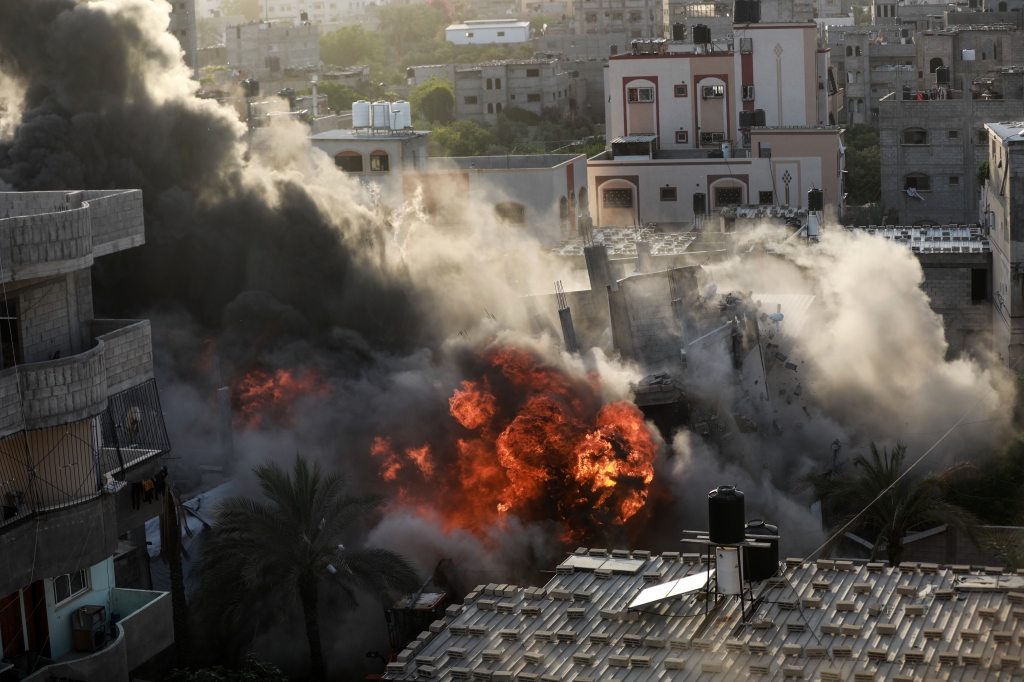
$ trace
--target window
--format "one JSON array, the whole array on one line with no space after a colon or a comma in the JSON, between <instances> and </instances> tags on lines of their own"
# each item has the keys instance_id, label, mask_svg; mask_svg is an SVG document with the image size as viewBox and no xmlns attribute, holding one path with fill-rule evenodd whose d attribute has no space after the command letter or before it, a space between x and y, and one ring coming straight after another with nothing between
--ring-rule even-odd
<instances>
[{"instance_id":1,"label":"window","mask_svg":"<svg viewBox=\"0 0 1024 682\"><path fill-rule=\"evenodd\" d=\"M493 82L491 78L487 78L489 79L486 79L486 90L492 90L493 88Z\"/></svg>"},{"instance_id":2,"label":"window","mask_svg":"<svg viewBox=\"0 0 1024 682\"><path fill-rule=\"evenodd\" d=\"M505 32L503 31L498 31L497 34L498 37L503 37L505 36Z\"/></svg>"},{"instance_id":3,"label":"window","mask_svg":"<svg viewBox=\"0 0 1024 682\"><path fill-rule=\"evenodd\" d=\"M846 56L851 57L849 56L853 56L853 47L851 46L847 46L846 49Z\"/></svg>"},{"instance_id":4,"label":"window","mask_svg":"<svg viewBox=\"0 0 1024 682\"><path fill-rule=\"evenodd\" d=\"M4 369L11 367L21 362L21 356L17 310L17 298L11 298L0 301L0 363Z\"/></svg>"},{"instance_id":5,"label":"window","mask_svg":"<svg viewBox=\"0 0 1024 682\"><path fill-rule=\"evenodd\" d=\"M959 176L950 176L948 183L950 187L959 188L960 180Z\"/></svg>"},{"instance_id":6,"label":"window","mask_svg":"<svg viewBox=\"0 0 1024 682\"><path fill-rule=\"evenodd\" d=\"M742 188L736 187L730 187L726 188L715 188L715 206L721 206L738 205L742 203Z\"/></svg>"},{"instance_id":7,"label":"window","mask_svg":"<svg viewBox=\"0 0 1024 682\"><path fill-rule=\"evenodd\" d=\"M675 135L676 143L679 144L688 144L688 131L676 131Z\"/></svg>"},{"instance_id":8,"label":"window","mask_svg":"<svg viewBox=\"0 0 1024 682\"><path fill-rule=\"evenodd\" d=\"M674 86L675 97L687 97L687 84L678 84Z\"/></svg>"},{"instance_id":9,"label":"window","mask_svg":"<svg viewBox=\"0 0 1024 682\"><path fill-rule=\"evenodd\" d=\"M526 76L529 78L534 78L539 77L539 69L527 69L526 72Z\"/></svg>"},{"instance_id":10,"label":"window","mask_svg":"<svg viewBox=\"0 0 1024 682\"><path fill-rule=\"evenodd\" d=\"M541 95L539 94L528 94L527 99L528 102L540 102L541 100Z\"/></svg>"},{"instance_id":11,"label":"window","mask_svg":"<svg viewBox=\"0 0 1024 682\"><path fill-rule=\"evenodd\" d=\"M943 60L939 57L934 57L929 62L929 73L935 73L937 69L943 66Z\"/></svg>"},{"instance_id":12,"label":"window","mask_svg":"<svg viewBox=\"0 0 1024 682\"><path fill-rule=\"evenodd\" d=\"M464 35L468 38L470 38L474 37L474 33L472 32L468 32Z\"/></svg>"},{"instance_id":13,"label":"window","mask_svg":"<svg viewBox=\"0 0 1024 682\"><path fill-rule=\"evenodd\" d=\"M605 189L603 192L603 204L604 208L633 208L633 196L632 189L626 189Z\"/></svg>"},{"instance_id":14,"label":"window","mask_svg":"<svg viewBox=\"0 0 1024 682\"><path fill-rule=\"evenodd\" d=\"M588 23L595 23L597 20L597 14L593 12L590 12L585 15L585 21Z\"/></svg>"},{"instance_id":15,"label":"window","mask_svg":"<svg viewBox=\"0 0 1024 682\"><path fill-rule=\"evenodd\" d=\"M614 12L612 15L612 19L615 20L622 20L623 16L622 12Z\"/></svg>"},{"instance_id":16,"label":"window","mask_svg":"<svg viewBox=\"0 0 1024 682\"><path fill-rule=\"evenodd\" d=\"M741 87L742 97L742 101L754 101L754 85L744 85ZM821 84L823 88L823 83Z\"/></svg>"},{"instance_id":17,"label":"window","mask_svg":"<svg viewBox=\"0 0 1024 682\"><path fill-rule=\"evenodd\" d=\"M642 16L641 12L637 11L630 11L630 22L638 22L642 21Z\"/></svg>"},{"instance_id":18,"label":"window","mask_svg":"<svg viewBox=\"0 0 1024 682\"><path fill-rule=\"evenodd\" d=\"M89 590L89 586L87 569L83 569L76 572L55 577L53 581L55 600L57 604L67 601Z\"/></svg>"},{"instance_id":19,"label":"window","mask_svg":"<svg viewBox=\"0 0 1024 682\"><path fill-rule=\"evenodd\" d=\"M569 215L569 202L566 196L562 196L559 201L559 215L561 220L564 221L568 219Z\"/></svg>"},{"instance_id":20,"label":"window","mask_svg":"<svg viewBox=\"0 0 1024 682\"><path fill-rule=\"evenodd\" d=\"M918 173L913 173L906 176L905 177L904 189L914 189L918 191L930 191L930 177L924 174Z\"/></svg>"},{"instance_id":21,"label":"window","mask_svg":"<svg viewBox=\"0 0 1024 682\"><path fill-rule=\"evenodd\" d=\"M725 93L725 85L711 85L702 87L702 99L723 98Z\"/></svg>"},{"instance_id":22,"label":"window","mask_svg":"<svg viewBox=\"0 0 1024 682\"><path fill-rule=\"evenodd\" d=\"M494 82L496 91L501 89L501 80L500 78L496 78Z\"/></svg>"},{"instance_id":23,"label":"window","mask_svg":"<svg viewBox=\"0 0 1024 682\"><path fill-rule=\"evenodd\" d=\"M766 205L774 204L774 191L759 191L759 204Z\"/></svg>"},{"instance_id":24,"label":"window","mask_svg":"<svg viewBox=\"0 0 1024 682\"><path fill-rule=\"evenodd\" d=\"M976 144L980 144L983 145L987 143L988 139L987 133L985 129L981 129L977 131Z\"/></svg>"},{"instance_id":25,"label":"window","mask_svg":"<svg viewBox=\"0 0 1024 682\"><path fill-rule=\"evenodd\" d=\"M661 187L660 190L660 201L677 201L677 189L674 187Z\"/></svg>"},{"instance_id":26,"label":"window","mask_svg":"<svg viewBox=\"0 0 1024 682\"><path fill-rule=\"evenodd\" d=\"M926 130L919 128L908 128L903 131L903 145L925 145L928 143Z\"/></svg>"},{"instance_id":27,"label":"window","mask_svg":"<svg viewBox=\"0 0 1024 682\"><path fill-rule=\"evenodd\" d=\"M956 130L951 130L947 132L948 139L953 140L959 139L958 138L958 131Z\"/></svg>"},{"instance_id":28,"label":"window","mask_svg":"<svg viewBox=\"0 0 1024 682\"><path fill-rule=\"evenodd\" d=\"M487 106L487 113L492 114L494 113L494 110L493 103L488 103Z\"/></svg>"},{"instance_id":29,"label":"window","mask_svg":"<svg viewBox=\"0 0 1024 682\"><path fill-rule=\"evenodd\" d=\"M988 270L981 268L975 268L971 270L971 300L975 303L987 300L988 278Z\"/></svg>"},{"instance_id":30,"label":"window","mask_svg":"<svg viewBox=\"0 0 1024 682\"><path fill-rule=\"evenodd\" d=\"M525 225L525 206L517 202L503 202L495 205L495 214L499 221L506 224L520 226Z\"/></svg>"},{"instance_id":31,"label":"window","mask_svg":"<svg viewBox=\"0 0 1024 682\"><path fill-rule=\"evenodd\" d=\"M363 157L357 152L348 151L339 153L335 157L335 163L338 168L345 172L352 173L363 173Z\"/></svg>"},{"instance_id":32,"label":"window","mask_svg":"<svg viewBox=\"0 0 1024 682\"><path fill-rule=\"evenodd\" d=\"M860 46L856 46L855 49L855 56L862 56L862 50Z\"/></svg>"},{"instance_id":33,"label":"window","mask_svg":"<svg viewBox=\"0 0 1024 682\"><path fill-rule=\"evenodd\" d=\"M500 103L498 103L494 106L496 106L496 113L500 114L502 110L502 104Z\"/></svg>"},{"instance_id":34,"label":"window","mask_svg":"<svg viewBox=\"0 0 1024 682\"><path fill-rule=\"evenodd\" d=\"M636 88L627 88L628 101L632 103L654 102L653 94L655 90L651 87L640 87Z\"/></svg>"},{"instance_id":35,"label":"window","mask_svg":"<svg viewBox=\"0 0 1024 682\"><path fill-rule=\"evenodd\" d=\"M371 152L370 159L370 170L373 172L387 172L390 170L389 165L389 156L386 152L380 151Z\"/></svg>"},{"instance_id":36,"label":"window","mask_svg":"<svg viewBox=\"0 0 1024 682\"><path fill-rule=\"evenodd\" d=\"M464 103L467 105L474 105L478 103L478 99L477 96L464 96Z\"/></svg>"},{"instance_id":37,"label":"window","mask_svg":"<svg viewBox=\"0 0 1024 682\"><path fill-rule=\"evenodd\" d=\"M707 145L724 142L724 133L719 132L715 133L702 133L700 135L700 145Z\"/></svg>"}]
</instances>

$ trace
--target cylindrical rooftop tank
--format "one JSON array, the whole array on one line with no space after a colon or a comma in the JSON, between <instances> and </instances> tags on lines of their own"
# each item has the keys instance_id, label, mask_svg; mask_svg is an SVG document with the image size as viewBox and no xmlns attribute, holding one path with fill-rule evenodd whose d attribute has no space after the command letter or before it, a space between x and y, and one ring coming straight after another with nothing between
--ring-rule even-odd
<instances>
[{"instance_id":1,"label":"cylindrical rooftop tank","mask_svg":"<svg viewBox=\"0 0 1024 682\"><path fill-rule=\"evenodd\" d=\"M702 24L698 24L692 27L692 39L694 44L707 44L711 43L711 32L708 26Z\"/></svg>"},{"instance_id":2,"label":"cylindrical rooftop tank","mask_svg":"<svg viewBox=\"0 0 1024 682\"><path fill-rule=\"evenodd\" d=\"M409 102L405 101L398 101L391 104L392 120L392 127L399 130L407 129L412 127L411 106Z\"/></svg>"},{"instance_id":3,"label":"cylindrical rooftop tank","mask_svg":"<svg viewBox=\"0 0 1024 682\"><path fill-rule=\"evenodd\" d=\"M731 142L722 141L721 145L721 149L723 158L732 158L732 146Z\"/></svg>"},{"instance_id":4,"label":"cylindrical rooftop tank","mask_svg":"<svg viewBox=\"0 0 1024 682\"><path fill-rule=\"evenodd\" d=\"M391 116L390 103L386 101L378 101L371 104L371 122L373 128L384 129L390 128L391 124Z\"/></svg>"},{"instance_id":5,"label":"cylindrical rooftop tank","mask_svg":"<svg viewBox=\"0 0 1024 682\"><path fill-rule=\"evenodd\" d=\"M949 85L950 81L950 68L946 66L941 66L936 69L936 79L938 85Z\"/></svg>"},{"instance_id":6,"label":"cylindrical rooftop tank","mask_svg":"<svg viewBox=\"0 0 1024 682\"><path fill-rule=\"evenodd\" d=\"M738 547L717 547L716 552L716 574L718 593L728 595L739 595L742 591L740 572L740 551Z\"/></svg>"},{"instance_id":7,"label":"cylindrical rooftop tank","mask_svg":"<svg viewBox=\"0 0 1024 682\"><path fill-rule=\"evenodd\" d=\"M722 486L709 492L708 498L709 508L709 538L712 543L738 543L743 541L745 536L745 515L744 494L733 486Z\"/></svg>"},{"instance_id":8,"label":"cylindrical rooftop tank","mask_svg":"<svg viewBox=\"0 0 1024 682\"><path fill-rule=\"evenodd\" d=\"M753 112L753 127L766 127L766 115L764 109L755 109Z\"/></svg>"},{"instance_id":9,"label":"cylindrical rooftop tank","mask_svg":"<svg viewBox=\"0 0 1024 682\"><path fill-rule=\"evenodd\" d=\"M769 548L748 547L744 548L744 577L750 581L762 581L775 575L779 566L779 556L778 539L763 540L770 544ZM753 519L746 524L746 534L750 536L769 536L778 535L778 527L768 524L763 519ZM756 541L756 537L750 538Z\"/></svg>"},{"instance_id":10,"label":"cylindrical rooftop tank","mask_svg":"<svg viewBox=\"0 0 1024 682\"><path fill-rule=\"evenodd\" d=\"M352 109L352 128L366 128L370 127L370 102L363 100L353 102Z\"/></svg>"},{"instance_id":11,"label":"cylindrical rooftop tank","mask_svg":"<svg viewBox=\"0 0 1024 682\"><path fill-rule=\"evenodd\" d=\"M685 41L686 37L686 25L682 23L676 23L672 24L672 41Z\"/></svg>"},{"instance_id":12,"label":"cylindrical rooftop tank","mask_svg":"<svg viewBox=\"0 0 1024 682\"><path fill-rule=\"evenodd\" d=\"M807 191L807 205L809 211L823 211L823 190L814 188Z\"/></svg>"},{"instance_id":13,"label":"cylindrical rooftop tank","mask_svg":"<svg viewBox=\"0 0 1024 682\"><path fill-rule=\"evenodd\" d=\"M754 118L752 110L741 110L739 113L739 128L748 128L752 127Z\"/></svg>"}]
</instances>

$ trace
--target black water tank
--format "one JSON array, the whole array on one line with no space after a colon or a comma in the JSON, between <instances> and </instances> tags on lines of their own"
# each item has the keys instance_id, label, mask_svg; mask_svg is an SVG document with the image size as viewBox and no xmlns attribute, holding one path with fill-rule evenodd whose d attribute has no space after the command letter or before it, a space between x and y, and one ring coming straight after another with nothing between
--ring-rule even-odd
<instances>
[{"instance_id":1,"label":"black water tank","mask_svg":"<svg viewBox=\"0 0 1024 682\"><path fill-rule=\"evenodd\" d=\"M692 27L692 38L694 44L707 44L711 43L711 32L709 27L703 24L699 24Z\"/></svg>"},{"instance_id":2,"label":"black water tank","mask_svg":"<svg viewBox=\"0 0 1024 682\"><path fill-rule=\"evenodd\" d=\"M618 54L618 46L615 44L611 44L609 48L609 50L610 56L614 56Z\"/></svg>"},{"instance_id":3,"label":"black water tank","mask_svg":"<svg viewBox=\"0 0 1024 682\"><path fill-rule=\"evenodd\" d=\"M761 5L760 0L749 0L748 10L749 14L748 23L759 23L761 15Z\"/></svg>"},{"instance_id":4,"label":"black water tank","mask_svg":"<svg viewBox=\"0 0 1024 682\"><path fill-rule=\"evenodd\" d=\"M672 41L685 41L686 37L686 25L682 23L673 23L672 28Z\"/></svg>"},{"instance_id":5,"label":"black water tank","mask_svg":"<svg viewBox=\"0 0 1024 682\"><path fill-rule=\"evenodd\" d=\"M308 13L304 11L303 11L301 12L300 13L300 21L303 22L308 22Z\"/></svg>"},{"instance_id":6,"label":"black water tank","mask_svg":"<svg viewBox=\"0 0 1024 682\"><path fill-rule=\"evenodd\" d=\"M766 127L766 117L764 109L754 109L753 112L753 127Z\"/></svg>"},{"instance_id":7,"label":"black water tank","mask_svg":"<svg viewBox=\"0 0 1024 682\"><path fill-rule=\"evenodd\" d=\"M752 127L754 118L753 111L749 110L741 110L739 113L739 128L748 128Z\"/></svg>"},{"instance_id":8,"label":"black water tank","mask_svg":"<svg viewBox=\"0 0 1024 682\"><path fill-rule=\"evenodd\" d=\"M693 210L694 214L706 214L706 195L703 193L693 193Z\"/></svg>"},{"instance_id":9,"label":"black water tank","mask_svg":"<svg viewBox=\"0 0 1024 682\"><path fill-rule=\"evenodd\" d=\"M937 68L935 72L938 85L949 85L950 81L950 68L946 66L942 66Z\"/></svg>"},{"instance_id":10,"label":"black water tank","mask_svg":"<svg viewBox=\"0 0 1024 682\"><path fill-rule=\"evenodd\" d=\"M743 541L745 536L745 521L744 494L733 486L722 486L709 492L708 500L709 506L709 540L714 543L738 543Z\"/></svg>"},{"instance_id":11,"label":"black water tank","mask_svg":"<svg viewBox=\"0 0 1024 682\"><path fill-rule=\"evenodd\" d=\"M820 189L810 189L807 193L807 201L808 211L823 211L823 191Z\"/></svg>"},{"instance_id":12,"label":"black water tank","mask_svg":"<svg viewBox=\"0 0 1024 682\"><path fill-rule=\"evenodd\" d=\"M744 551L744 573L745 579L752 581L764 580L773 576L777 573L779 565L779 552L777 539L763 541L771 544L770 548L747 547ZM776 526L771 525L760 519L756 519L746 523L746 535L751 536L770 536L779 534ZM752 541L757 537L750 537Z\"/></svg>"},{"instance_id":13,"label":"black water tank","mask_svg":"<svg viewBox=\"0 0 1024 682\"><path fill-rule=\"evenodd\" d=\"M749 10L750 0L735 0L734 7L734 23L750 23L749 14Z\"/></svg>"}]
</instances>

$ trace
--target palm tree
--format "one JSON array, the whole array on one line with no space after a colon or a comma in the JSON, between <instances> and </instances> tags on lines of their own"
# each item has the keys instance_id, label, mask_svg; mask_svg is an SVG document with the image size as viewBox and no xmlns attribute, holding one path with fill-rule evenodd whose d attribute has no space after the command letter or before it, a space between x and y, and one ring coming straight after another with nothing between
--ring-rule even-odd
<instances>
[{"instance_id":1,"label":"palm tree","mask_svg":"<svg viewBox=\"0 0 1024 682\"><path fill-rule=\"evenodd\" d=\"M297 596L301 606L311 658L312 680L320 682L326 679L318 615L318 599L321 587L336 588L354 602L357 589L365 590L381 597L389 590L412 590L419 584L415 570L404 558L393 552L378 548L349 549L340 544L346 527L386 502L382 495L344 495L345 479L341 474L323 474L317 461L312 464L298 453L291 474L272 461L253 468L265 501L236 496L221 503L218 518L196 570L200 580L197 598L209 613L217 613L223 625L236 626L253 607L268 600L294 604Z\"/></svg>"},{"instance_id":2,"label":"palm tree","mask_svg":"<svg viewBox=\"0 0 1024 682\"><path fill-rule=\"evenodd\" d=\"M872 441L869 456L857 455L853 461L855 467L861 470L860 476L845 472L806 475L797 479L796 490L811 488L822 504L823 512L838 519L824 549L829 551L838 545L847 531L874 538L873 559L882 545L886 546L889 563L894 566L901 562L904 552L904 538L910 533L943 524L960 530L973 539L977 534L978 522L969 512L947 500L945 491L948 486L976 472L970 462L959 463L938 472L932 472L918 478L900 478L906 453L906 446L898 442L890 451L884 449L880 452Z\"/></svg>"}]
</instances>

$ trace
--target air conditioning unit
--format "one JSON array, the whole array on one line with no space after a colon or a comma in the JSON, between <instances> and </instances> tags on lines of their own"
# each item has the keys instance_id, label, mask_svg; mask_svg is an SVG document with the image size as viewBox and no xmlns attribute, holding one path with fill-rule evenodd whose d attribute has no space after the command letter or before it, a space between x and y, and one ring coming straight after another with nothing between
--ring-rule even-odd
<instances>
[{"instance_id":1,"label":"air conditioning unit","mask_svg":"<svg viewBox=\"0 0 1024 682\"><path fill-rule=\"evenodd\" d=\"M740 52L746 54L752 53L753 49L753 43L752 38L741 38L739 42Z\"/></svg>"},{"instance_id":2,"label":"air conditioning unit","mask_svg":"<svg viewBox=\"0 0 1024 682\"><path fill-rule=\"evenodd\" d=\"M723 98L724 96L724 86L707 85L709 86L702 86L702 99Z\"/></svg>"}]
</instances>

